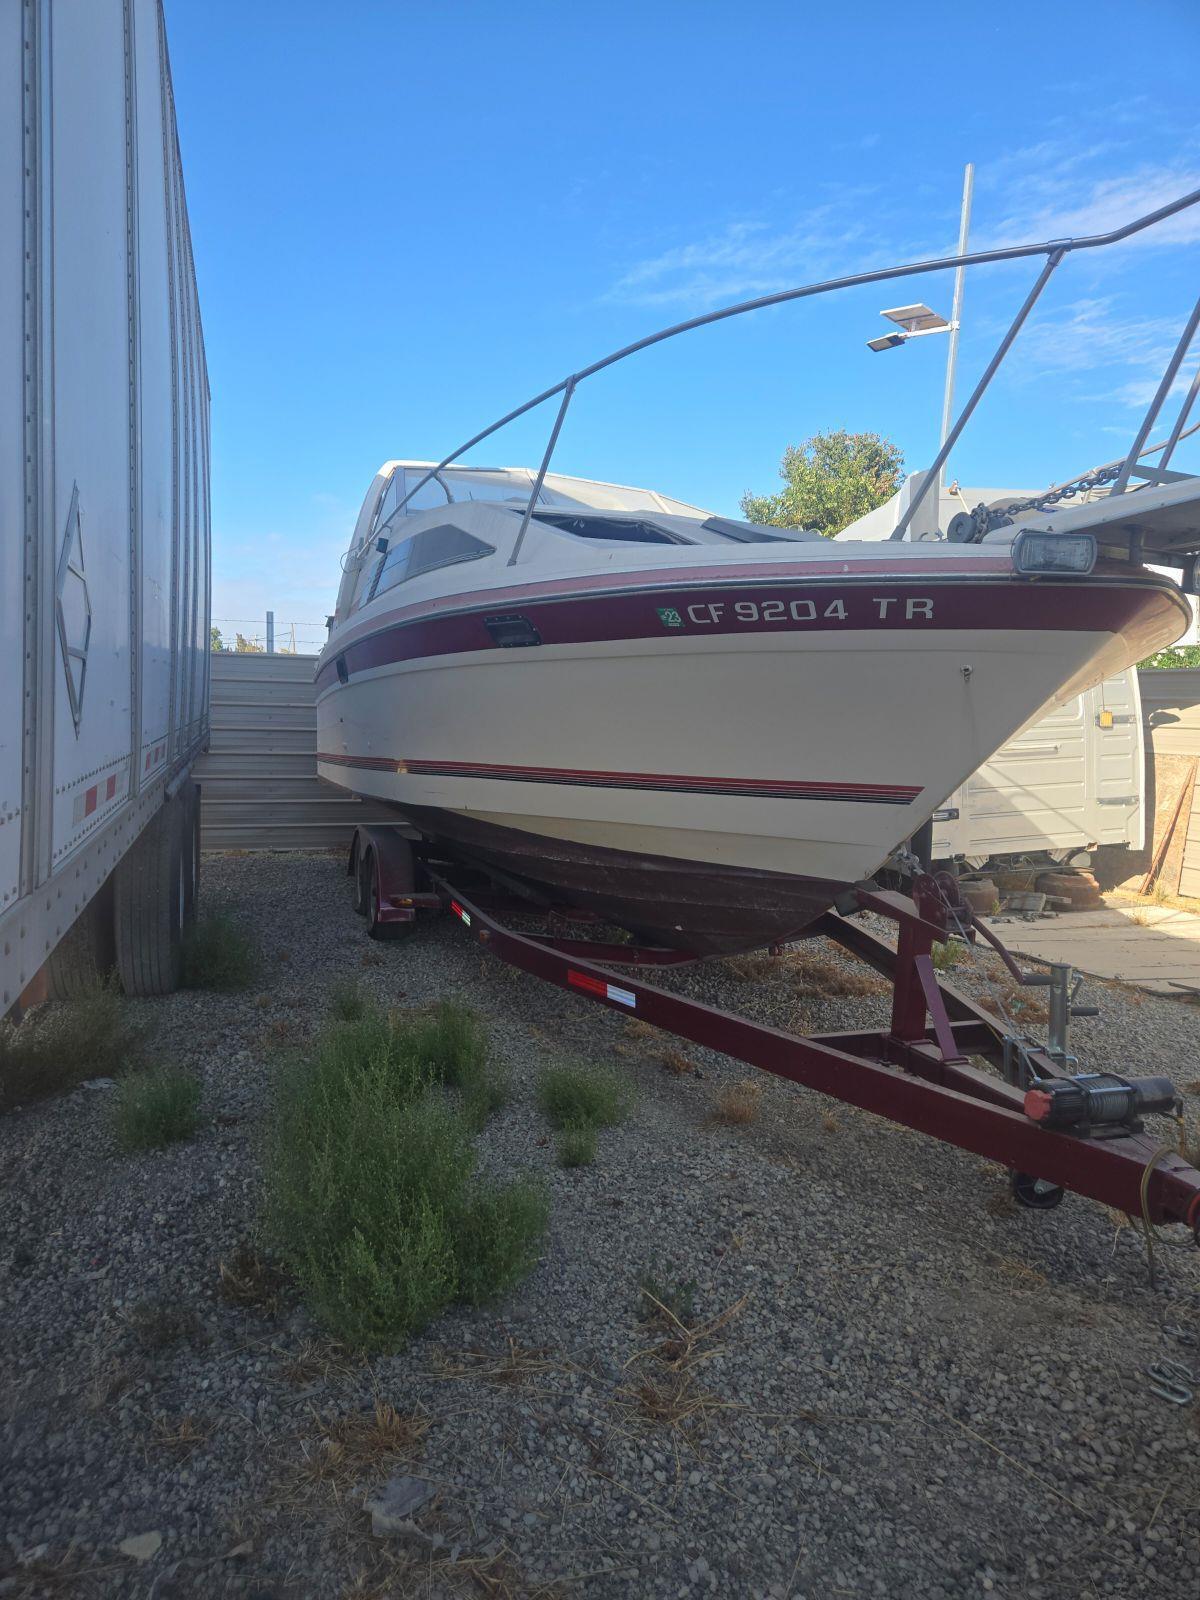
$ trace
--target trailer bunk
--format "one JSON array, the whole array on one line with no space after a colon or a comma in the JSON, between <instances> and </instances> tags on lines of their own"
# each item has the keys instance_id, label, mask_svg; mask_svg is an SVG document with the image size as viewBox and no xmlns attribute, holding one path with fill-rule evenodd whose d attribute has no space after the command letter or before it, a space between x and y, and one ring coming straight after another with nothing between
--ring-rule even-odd
<instances>
[{"instance_id":1,"label":"trailer bunk","mask_svg":"<svg viewBox=\"0 0 1200 1600\"><path fill-rule=\"evenodd\" d=\"M356 902L377 938L407 932L420 910L448 910L492 955L521 970L698 1044L970 1151L1009 1169L1015 1199L1032 1209L1051 1209L1069 1189L1153 1224L1183 1223L1200 1243L1200 1171L1142 1125L1144 1114L1182 1115L1170 1080L1072 1071L1078 1064L1066 1047L1069 1019L1095 1011L1075 1004L1074 974L1064 965L1043 973L1024 971L962 901L952 876L915 873L908 894L866 883L854 887L803 936L825 936L891 981L893 1002L887 1027L798 1036L662 989L640 976L644 968L692 961L684 951L565 936L562 928L596 921L587 913L529 898L528 889L481 866L440 859L436 851L400 828L359 827L352 842L349 869L356 881ZM1019 985L1048 990L1050 1021L1045 1046L1010 1028L939 976L931 957L935 942L981 938L994 947ZM871 912L897 925L895 948L854 918ZM517 931L504 918L541 919L541 932ZM974 1062L1000 1068L999 1078Z\"/></svg>"}]
</instances>

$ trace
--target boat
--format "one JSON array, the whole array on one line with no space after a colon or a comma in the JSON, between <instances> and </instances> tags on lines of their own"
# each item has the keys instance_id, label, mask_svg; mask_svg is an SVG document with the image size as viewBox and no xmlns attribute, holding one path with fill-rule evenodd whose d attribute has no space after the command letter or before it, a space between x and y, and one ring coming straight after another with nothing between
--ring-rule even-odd
<instances>
[{"instance_id":1,"label":"boat","mask_svg":"<svg viewBox=\"0 0 1200 1600\"><path fill-rule=\"evenodd\" d=\"M387 804L429 844L489 868L553 904L593 913L654 943L711 956L781 943L800 934L847 886L871 877L966 778L1030 720L1173 641L1191 619L1179 586L1133 561L1099 553L1094 527L1107 502L989 531L978 543L836 540L720 517L657 493L547 474L538 488L533 469L432 469L436 462L387 461L367 492L347 557L329 640L316 668L319 776Z\"/></svg>"},{"instance_id":2,"label":"boat","mask_svg":"<svg viewBox=\"0 0 1200 1600\"><path fill-rule=\"evenodd\" d=\"M1106 234L988 250L861 273L724 307L636 340L526 401L439 461L389 460L376 472L356 522L316 679L319 776L391 807L425 849L472 864L540 907L585 914L627 930L643 943L702 957L785 943L888 863L913 868L908 842L967 777L1029 722L1176 640L1188 628L1200 554L1200 479L1168 468L1200 383L1192 383L1168 439L1152 446L1149 436L1200 326L1197 301L1126 457L1030 497L989 496L941 516L941 469L1052 272L1071 253L1113 244L1200 202L1198 190ZM665 494L553 473L551 460L577 385L641 350L710 323L858 284L1026 257L1045 259L1038 277L927 472L912 474L893 507L829 538L720 516ZM509 423L556 397L559 409L539 468L479 468L461 459Z\"/></svg>"}]
</instances>

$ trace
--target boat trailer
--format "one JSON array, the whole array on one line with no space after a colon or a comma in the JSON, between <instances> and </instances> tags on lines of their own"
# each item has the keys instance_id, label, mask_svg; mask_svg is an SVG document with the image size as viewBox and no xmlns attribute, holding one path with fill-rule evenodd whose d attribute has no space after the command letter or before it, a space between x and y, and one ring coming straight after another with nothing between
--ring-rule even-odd
<instances>
[{"instance_id":1,"label":"boat trailer","mask_svg":"<svg viewBox=\"0 0 1200 1600\"><path fill-rule=\"evenodd\" d=\"M684 951L567 936L564 930L598 921L596 915L530 898L528 889L480 866L443 861L400 828L361 826L355 832L348 869L356 884L356 908L366 914L373 937L394 937L410 930L420 910L447 910L495 957L535 976L700 1045L972 1152L1009 1169L1015 1200L1032 1209L1051 1209L1070 1189L1151 1224L1184 1223L1200 1244L1200 1173L1172 1147L1144 1130L1142 1116L1152 1113L1182 1117L1182 1105L1170 1080L1079 1072L1066 1043L1071 1015L1095 1015L1095 1008L1076 1005L1072 969L1056 965L1047 973L1025 971L961 898L953 875L915 872L908 894L866 883L854 886L802 936L827 938L892 982L889 1026L799 1037L655 986L638 975L639 969L686 964L696 959ZM943 980L933 964L933 945L957 939L992 945L1018 986L1048 991L1048 1042L1037 1044ZM897 924L896 948L854 918L865 911ZM538 932L516 931L501 918L541 921ZM1000 1069L1000 1078L972 1063L982 1060Z\"/></svg>"}]
</instances>

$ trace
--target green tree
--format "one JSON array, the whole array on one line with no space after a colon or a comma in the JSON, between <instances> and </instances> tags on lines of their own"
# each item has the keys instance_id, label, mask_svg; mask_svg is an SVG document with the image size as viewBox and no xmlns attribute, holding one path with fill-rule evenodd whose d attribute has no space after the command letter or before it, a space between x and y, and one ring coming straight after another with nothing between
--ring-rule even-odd
<instances>
[{"instance_id":1,"label":"green tree","mask_svg":"<svg viewBox=\"0 0 1200 1600\"><path fill-rule=\"evenodd\" d=\"M221 632L218 626L212 625L210 628L210 651L220 653L225 651L225 646Z\"/></svg>"},{"instance_id":2,"label":"green tree","mask_svg":"<svg viewBox=\"0 0 1200 1600\"><path fill-rule=\"evenodd\" d=\"M790 528L808 528L831 538L855 520L884 503L896 492L903 479L903 454L891 441L873 432L852 433L836 430L817 434L785 450L779 471L784 487L775 495L758 496L748 492L741 500L742 513L751 522Z\"/></svg>"}]
</instances>

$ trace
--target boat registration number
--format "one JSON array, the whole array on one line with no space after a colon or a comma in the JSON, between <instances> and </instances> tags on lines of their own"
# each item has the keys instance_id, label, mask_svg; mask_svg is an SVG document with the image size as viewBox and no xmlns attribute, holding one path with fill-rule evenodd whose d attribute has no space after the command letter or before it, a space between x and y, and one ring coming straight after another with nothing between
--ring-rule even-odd
<instances>
[{"instance_id":1,"label":"boat registration number","mask_svg":"<svg viewBox=\"0 0 1200 1600\"><path fill-rule=\"evenodd\" d=\"M657 614L664 627L749 625L767 623L801 624L822 621L867 623L876 620L917 624L933 620L933 599L907 596L854 596L851 609L843 597L819 602L801 598L788 601L781 599L698 602L676 606L657 607Z\"/></svg>"}]
</instances>

